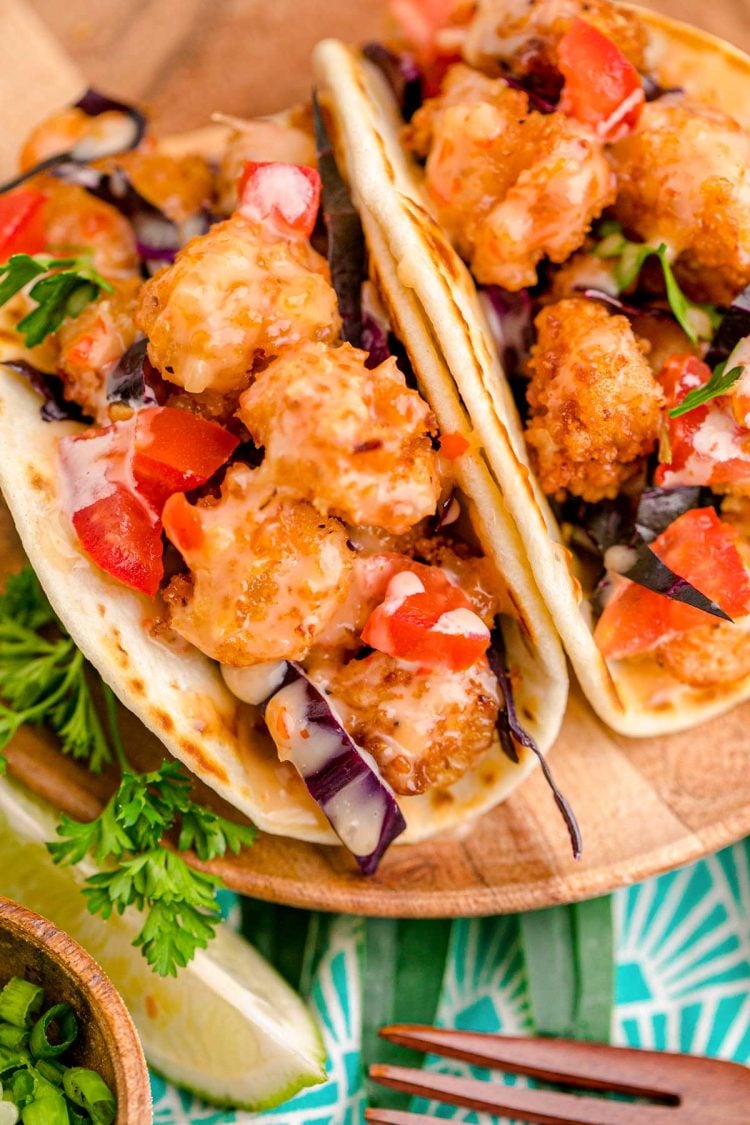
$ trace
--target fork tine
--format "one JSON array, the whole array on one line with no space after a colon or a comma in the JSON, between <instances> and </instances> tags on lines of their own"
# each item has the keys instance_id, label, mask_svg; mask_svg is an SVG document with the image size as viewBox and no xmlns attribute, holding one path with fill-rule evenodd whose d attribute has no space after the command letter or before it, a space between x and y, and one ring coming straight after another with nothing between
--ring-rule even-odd
<instances>
[{"instance_id":1,"label":"fork tine","mask_svg":"<svg viewBox=\"0 0 750 1125\"><path fill-rule=\"evenodd\" d=\"M368 1070L373 1081L404 1092L496 1114L503 1114L541 1125L677 1125L676 1116L680 1111L674 1107L617 1102L596 1098L528 1089L438 1073L385 1065L374 1065Z\"/></svg>"},{"instance_id":2,"label":"fork tine","mask_svg":"<svg viewBox=\"0 0 750 1125\"><path fill-rule=\"evenodd\" d=\"M476 1032L450 1030L417 1025L395 1025L381 1029L380 1034L388 1040L413 1049L463 1060L473 1064L525 1075L554 1083L589 1089L606 1089L614 1092L657 1098L675 1104L685 1085L681 1080L684 1061L662 1053L614 1048L604 1045L563 1040L516 1038Z\"/></svg>"}]
</instances>

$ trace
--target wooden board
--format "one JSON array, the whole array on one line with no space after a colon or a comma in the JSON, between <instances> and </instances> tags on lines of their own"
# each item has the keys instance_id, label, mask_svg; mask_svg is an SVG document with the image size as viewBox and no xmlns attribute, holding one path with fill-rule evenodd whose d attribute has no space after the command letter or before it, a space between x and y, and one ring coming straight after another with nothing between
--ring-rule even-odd
<instances>
[{"instance_id":1,"label":"wooden board","mask_svg":"<svg viewBox=\"0 0 750 1125\"><path fill-rule=\"evenodd\" d=\"M567 837L542 778L537 773L504 805L465 830L420 846L393 847L375 879L359 878L343 849L318 847L265 835L243 856L211 865L234 888L249 895L311 908L384 915L439 916L513 912L594 896L690 861L750 833L750 705L687 734L643 742L624 739L606 730L574 694L561 738L550 756L557 779L577 810L584 836L584 855L577 864L570 858ZM244 0L108 0L104 22L100 0L33 0L33 7L56 33L88 79L121 96L147 100L166 130L200 125L214 108L237 113L268 112L305 93L310 83L306 60L310 44L328 32L356 39L375 34L383 21L380 5ZM43 731L22 731L9 751L12 772L71 814L83 818L96 815L113 779L92 779L86 771L63 759ZM41 60L42 72L55 74L46 89L47 109L71 95L77 75L20 0L4 0L0 8L0 60ZM746 0L666 0L656 6L750 47ZM126 739L137 766L160 760L163 748L130 716L124 716ZM0 507L0 579L24 562L6 510ZM6 132L38 117L40 108L3 99ZM284 46L284 66L278 66L278 43ZM201 796L218 807L220 803L205 789Z\"/></svg>"}]
</instances>

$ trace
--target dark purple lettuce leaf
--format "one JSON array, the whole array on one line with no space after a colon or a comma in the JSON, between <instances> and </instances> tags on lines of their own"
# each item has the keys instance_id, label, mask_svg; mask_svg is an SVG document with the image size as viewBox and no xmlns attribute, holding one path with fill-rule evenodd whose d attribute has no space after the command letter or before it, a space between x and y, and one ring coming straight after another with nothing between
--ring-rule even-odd
<instances>
[{"instance_id":1,"label":"dark purple lettuce leaf","mask_svg":"<svg viewBox=\"0 0 750 1125\"><path fill-rule=\"evenodd\" d=\"M371 369L378 366L391 356L388 330L377 319L366 313L362 316L362 324L360 340L360 347L369 353L365 366Z\"/></svg>"},{"instance_id":2,"label":"dark purple lettuce leaf","mask_svg":"<svg viewBox=\"0 0 750 1125\"><path fill-rule=\"evenodd\" d=\"M49 171L66 162L85 164L89 161L131 150L140 144L146 128L146 118L139 110L128 104L114 100L93 89L89 89L75 105L90 116L96 116L109 111L115 111L123 114L129 120L129 128L124 129L117 137L108 138L104 137L96 146L88 139L68 150L46 158L12 179L0 185L0 194L7 192L42 172Z\"/></svg>"},{"instance_id":3,"label":"dark purple lettuce leaf","mask_svg":"<svg viewBox=\"0 0 750 1125\"><path fill-rule=\"evenodd\" d=\"M544 114L550 114L556 110L559 93L551 98L537 92L534 87L534 83L529 76L519 77L506 74L502 76L509 87L523 91L528 96L530 108Z\"/></svg>"},{"instance_id":4,"label":"dark purple lettuce leaf","mask_svg":"<svg viewBox=\"0 0 750 1125\"><path fill-rule=\"evenodd\" d=\"M578 859L582 853L582 835L574 812L570 804L557 786L549 766L534 740L522 726L517 714L511 678L507 666L506 651L501 629L497 627L493 630L490 647L487 654L489 664L503 692L504 704L498 715L498 734L503 751L514 763L519 761L517 744L527 749L538 758L546 781L552 791L555 802L562 816L569 834L574 858Z\"/></svg>"},{"instance_id":5,"label":"dark purple lettuce leaf","mask_svg":"<svg viewBox=\"0 0 750 1125\"><path fill-rule=\"evenodd\" d=\"M706 363L712 370L717 364L726 360L730 355L739 341L750 334L750 284L734 301L724 315L714 336L709 350L704 358Z\"/></svg>"},{"instance_id":6,"label":"dark purple lettuce leaf","mask_svg":"<svg viewBox=\"0 0 750 1125\"><path fill-rule=\"evenodd\" d=\"M640 305L633 302L627 303L618 297L596 288L584 288L581 292L588 298L601 301L626 316L641 316L646 315L668 317L672 316L670 309L656 305L646 304Z\"/></svg>"},{"instance_id":7,"label":"dark purple lettuce leaf","mask_svg":"<svg viewBox=\"0 0 750 1125\"><path fill-rule=\"evenodd\" d=\"M707 488L699 486L685 486L671 489L653 487L645 489L639 500L635 522L636 530L644 541L649 542L665 531L670 524L685 512L694 508L706 507L714 503L714 494Z\"/></svg>"},{"instance_id":8,"label":"dark purple lettuce leaf","mask_svg":"<svg viewBox=\"0 0 750 1125\"><path fill-rule=\"evenodd\" d=\"M366 276L366 247L361 220L354 206L347 186L337 166L330 137L327 130L317 97L314 92L312 101L318 165L322 186L322 207L327 229L327 254L333 286L337 296L344 339L356 347L361 346L362 326L361 288Z\"/></svg>"},{"instance_id":9,"label":"dark purple lettuce leaf","mask_svg":"<svg viewBox=\"0 0 750 1125\"><path fill-rule=\"evenodd\" d=\"M511 379L520 374L534 339L533 324L533 307L531 297L527 290L523 289L517 292L511 292L493 284L482 288L496 317L490 317L490 324L506 377Z\"/></svg>"},{"instance_id":10,"label":"dark purple lettuce leaf","mask_svg":"<svg viewBox=\"0 0 750 1125\"><path fill-rule=\"evenodd\" d=\"M291 745L291 760L312 796L345 846L350 850L363 874L374 874L387 848L406 829L406 823L392 790L380 775L376 763L369 754L355 743L332 708L331 704L298 663L289 662L285 680L273 700L285 693L284 705L295 720L303 720L307 737L299 740L299 754ZM364 836L373 846L364 853L361 845Z\"/></svg>"},{"instance_id":11,"label":"dark purple lettuce leaf","mask_svg":"<svg viewBox=\"0 0 750 1125\"><path fill-rule=\"evenodd\" d=\"M40 409L41 418L46 422L63 421L92 422L91 418L85 415L79 404L64 399L64 384L60 377L44 372L23 360L5 360L2 365L15 371L28 379L32 387L44 401Z\"/></svg>"},{"instance_id":12,"label":"dark purple lettuce leaf","mask_svg":"<svg viewBox=\"0 0 750 1125\"><path fill-rule=\"evenodd\" d=\"M143 339L135 342L123 355L107 377L106 396L109 402L121 402L134 407L140 405L155 403L156 397L152 389L146 382L145 374L147 362L147 340Z\"/></svg>"},{"instance_id":13,"label":"dark purple lettuce leaf","mask_svg":"<svg viewBox=\"0 0 750 1125\"><path fill-rule=\"evenodd\" d=\"M390 86L405 121L409 122L423 101L422 77L415 59L407 52L395 53L379 42L371 42L363 45L362 54L379 69Z\"/></svg>"},{"instance_id":14,"label":"dark purple lettuce leaf","mask_svg":"<svg viewBox=\"0 0 750 1125\"><path fill-rule=\"evenodd\" d=\"M659 559L647 543L641 542L636 548L636 559L630 567L622 572L624 577L652 591L720 618L731 622L732 618L721 609L716 602L706 596L685 579L678 575Z\"/></svg>"}]
</instances>

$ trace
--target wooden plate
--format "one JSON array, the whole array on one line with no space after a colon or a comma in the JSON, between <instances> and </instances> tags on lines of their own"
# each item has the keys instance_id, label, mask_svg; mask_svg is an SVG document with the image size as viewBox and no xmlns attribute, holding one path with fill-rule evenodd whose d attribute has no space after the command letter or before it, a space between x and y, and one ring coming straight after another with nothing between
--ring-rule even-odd
<instances>
[{"instance_id":1,"label":"wooden plate","mask_svg":"<svg viewBox=\"0 0 750 1125\"><path fill-rule=\"evenodd\" d=\"M643 742L628 740L606 730L576 694L550 761L560 784L576 809L584 834L584 855L577 863L570 856L568 840L544 781L537 772L507 803L464 830L419 846L393 847L374 879L359 878L345 852L265 835L242 856L211 865L234 889L251 896L310 908L392 916L452 916L514 912L595 896L698 858L750 833L750 704L690 733ZM269 112L306 93L310 78L306 63L312 43L327 33L354 39L376 34L382 21L382 3L354 6L335 1L248 0L242 5L217 5L205 0L176 4L160 0L111 0L103 22L97 0L34 0L33 6L60 33L91 79L119 95L148 101L165 128L179 130L199 125L214 107L233 112ZM30 84L41 104L4 96L4 157L42 113L68 99L83 81L22 0L3 0L0 22L0 92ZM45 732L24 730L8 750L12 773L73 816L95 816L113 779L97 779L61 756ZM742 0L719 0L708 8L698 0L665 0L655 5L748 45ZM123 715L127 744L137 766L160 760L164 749L131 715ZM6 511L0 507L0 580L24 561ZM284 65L279 68L273 44L283 44ZM205 789L204 800L220 805Z\"/></svg>"},{"instance_id":2,"label":"wooden plate","mask_svg":"<svg viewBox=\"0 0 750 1125\"><path fill-rule=\"evenodd\" d=\"M583 858L573 861L566 833L548 790L538 770L508 802L465 829L420 845L393 847L374 878L358 877L344 849L312 845L264 834L242 855L208 865L232 888L246 895L303 907L376 915L423 917L492 914L528 910L599 895L623 885L694 860L750 833L750 704L690 733L646 741L629 740L606 731L579 696L575 694L550 761L559 783L576 810L584 836ZM52 737L42 730L22 730L7 751L12 774L71 815L86 819L96 815L113 784L112 777L95 778L59 753ZM121 712L126 745L137 767L144 768L163 758L162 746L129 712ZM0 582L25 561L4 505L0 509ZM202 787L201 798L227 812L215 795Z\"/></svg>"}]
</instances>

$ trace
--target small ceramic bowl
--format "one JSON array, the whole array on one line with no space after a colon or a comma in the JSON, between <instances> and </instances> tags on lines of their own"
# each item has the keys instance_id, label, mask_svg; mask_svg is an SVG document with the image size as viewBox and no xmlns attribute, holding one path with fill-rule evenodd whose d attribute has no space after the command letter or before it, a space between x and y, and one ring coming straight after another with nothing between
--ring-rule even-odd
<instances>
[{"instance_id":1,"label":"small ceramic bowl","mask_svg":"<svg viewBox=\"0 0 750 1125\"><path fill-rule=\"evenodd\" d=\"M73 1007L79 1023L79 1037L65 1060L96 1070L106 1081L116 1096L118 1109L116 1125L151 1125L152 1107L148 1072L138 1035L123 1001L106 975L89 954L70 937L44 918L5 898L0 898L0 987L14 976L20 976L40 985L45 991L45 1006L65 1001Z\"/></svg>"}]
</instances>

